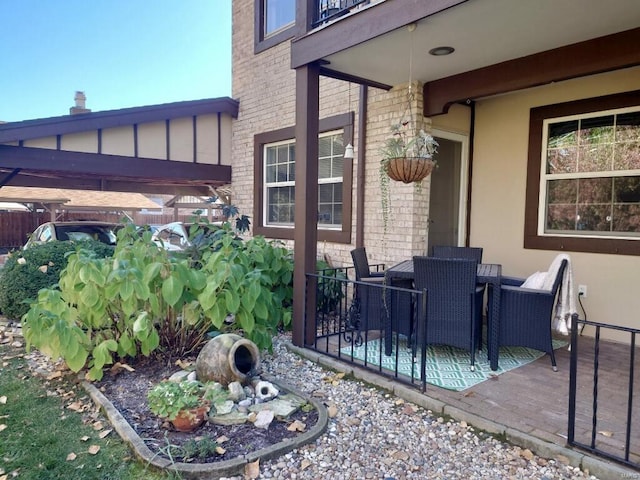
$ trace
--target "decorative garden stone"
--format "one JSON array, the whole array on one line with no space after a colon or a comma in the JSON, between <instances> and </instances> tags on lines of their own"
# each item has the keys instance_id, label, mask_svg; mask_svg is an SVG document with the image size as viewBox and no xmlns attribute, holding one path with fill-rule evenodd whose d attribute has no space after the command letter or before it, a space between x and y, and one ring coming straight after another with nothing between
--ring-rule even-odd
<instances>
[{"instance_id":1,"label":"decorative garden stone","mask_svg":"<svg viewBox=\"0 0 640 480\"><path fill-rule=\"evenodd\" d=\"M260 381L255 384L255 397L263 402L275 398L279 394L279 390L270 382L266 381Z\"/></svg>"},{"instance_id":2,"label":"decorative garden stone","mask_svg":"<svg viewBox=\"0 0 640 480\"><path fill-rule=\"evenodd\" d=\"M245 399L247 396L240 382L235 381L228 384L228 390L229 391L228 398L233 401L238 402Z\"/></svg>"}]
</instances>

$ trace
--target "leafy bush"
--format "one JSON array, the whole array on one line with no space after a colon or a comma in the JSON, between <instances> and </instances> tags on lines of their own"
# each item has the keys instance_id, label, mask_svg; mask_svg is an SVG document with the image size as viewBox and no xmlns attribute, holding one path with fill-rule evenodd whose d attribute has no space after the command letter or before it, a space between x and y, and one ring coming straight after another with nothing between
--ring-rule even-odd
<instances>
[{"instance_id":1,"label":"leafy bush","mask_svg":"<svg viewBox=\"0 0 640 480\"><path fill-rule=\"evenodd\" d=\"M114 247L97 241L90 240L81 242L61 241L54 241L36 245L26 250L21 250L11 253L4 267L0 272L0 311L10 319L19 319L29 310L29 304L36 300L39 289L51 287L57 283L61 272L67 266L67 254L81 248L93 254L97 257L107 257L113 255Z\"/></svg>"},{"instance_id":2,"label":"leafy bush","mask_svg":"<svg viewBox=\"0 0 640 480\"><path fill-rule=\"evenodd\" d=\"M258 236L239 243L235 234L227 228L226 233L215 245L214 249L203 258L203 271L207 280L206 286L197 297L206 315L217 329L224 331L239 331L262 349L271 348L273 335L279 326L288 326L291 322L291 308L293 292L293 260L291 252L276 242L268 241L263 237Z\"/></svg>"},{"instance_id":3,"label":"leafy bush","mask_svg":"<svg viewBox=\"0 0 640 480\"><path fill-rule=\"evenodd\" d=\"M339 305L344 296L344 281L348 279L343 270L332 268L325 260L317 260L316 269L320 276L317 282L317 308L319 312L325 313L329 313L335 310Z\"/></svg>"},{"instance_id":4,"label":"leafy bush","mask_svg":"<svg viewBox=\"0 0 640 480\"><path fill-rule=\"evenodd\" d=\"M272 337L278 326L291 322L292 280L293 264L290 252L283 247L259 237L243 242L228 228L224 228L220 238L202 258L202 268L194 268L188 259L173 256L152 242L147 231L141 237L130 225L118 232L118 242L112 260L100 259L81 251L71 254L59 282L59 289L45 289L39 293L38 300L24 317L24 333L28 348L34 346L53 358L62 357L74 372L89 366L89 379L101 379L103 367L120 357L147 355L159 348L166 353L181 356L192 352L206 340L206 331L214 327L220 331L239 332L256 343L259 348L270 348Z\"/></svg>"}]
</instances>

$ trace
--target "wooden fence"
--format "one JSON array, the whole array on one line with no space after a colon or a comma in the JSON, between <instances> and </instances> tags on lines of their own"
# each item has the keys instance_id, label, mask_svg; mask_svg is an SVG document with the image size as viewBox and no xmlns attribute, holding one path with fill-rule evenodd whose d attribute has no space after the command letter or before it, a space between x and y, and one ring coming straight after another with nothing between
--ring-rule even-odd
<instances>
[{"instance_id":1,"label":"wooden fence","mask_svg":"<svg viewBox=\"0 0 640 480\"><path fill-rule=\"evenodd\" d=\"M0 212L0 254L22 247L27 240L29 235L41 224L51 220L50 212L15 212ZM136 225L161 225L176 221L189 222L193 220L193 215L178 215L178 219L172 214L143 214L135 213L133 220ZM65 212L58 216L57 221L89 220L94 221L121 222L123 215L87 212Z\"/></svg>"}]
</instances>

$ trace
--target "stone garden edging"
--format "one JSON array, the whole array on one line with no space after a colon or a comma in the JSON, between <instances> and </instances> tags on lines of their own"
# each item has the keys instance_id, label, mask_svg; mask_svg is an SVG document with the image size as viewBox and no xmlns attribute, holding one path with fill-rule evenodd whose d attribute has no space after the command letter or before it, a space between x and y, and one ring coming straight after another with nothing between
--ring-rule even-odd
<instances>
[{"instance_id":1,"label":"stone garden edging","mask_svg":"<svg viewBox=\"0 0 640 480\"><path fill-rule=\"evenodd\" d=\"M174 471L191 479L208 479L241 474L248 463L276 458L303 445L313 442L325 432L328 422L328 412L323 404L291 387L283 385L270 376L264 375L263 377L287 392L305 399L308 403L312 404L318 413L318 418L314 426L307 431L266 448L247 453L243 456L228 460L210 463L194 463L172 462L153 453L107 397L92 384L85 381L81 384L92 399L104 412L116 431L124 441L128 443L141 460L156 468Z\"/></svg>"}]
</instances>

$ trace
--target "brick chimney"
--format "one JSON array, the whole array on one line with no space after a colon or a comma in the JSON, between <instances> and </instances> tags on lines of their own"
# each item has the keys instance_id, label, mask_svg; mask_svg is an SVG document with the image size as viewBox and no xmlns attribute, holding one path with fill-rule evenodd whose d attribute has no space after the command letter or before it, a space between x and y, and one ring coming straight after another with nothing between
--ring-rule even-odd
<instances>
[{"instance_id":1,"label":"brick chimney","mask_svg":"<svg viewBox=\"0 0 640 480\"><path fill-rule=\"evenodd\" d=\"M76 91L74 98L75 102L75 106L70 108L70 114L73 115L77 114L88 113L92 110L85 108L86 97L83 91Z\"/></svg>"}]
</instances>

